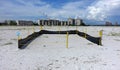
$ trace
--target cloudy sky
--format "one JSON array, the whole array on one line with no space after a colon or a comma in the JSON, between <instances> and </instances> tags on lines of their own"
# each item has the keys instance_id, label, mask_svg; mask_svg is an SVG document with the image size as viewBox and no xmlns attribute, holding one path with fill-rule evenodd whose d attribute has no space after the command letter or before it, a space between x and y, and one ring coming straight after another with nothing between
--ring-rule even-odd
<instances>
[{"instance_id":1,"label":"cloudy sky","mask_svg":"<svg viewBox=\"0 0 120 70\"><path fill-rule=\"evenodd\" d=\"M14 19L15 20L23 19L28 20L34 20L46 18L53 18L63 20L67 20L68 17L76 18L78 17L82 18L85 22L90 23L94 23L90 21L94 21L95 23L109 21L115 23L113 22L117 22L116 21L120 23L120 5L120 0L0 0L0 19L1 21L4 20Z\"/></svg>"}]
</instances>

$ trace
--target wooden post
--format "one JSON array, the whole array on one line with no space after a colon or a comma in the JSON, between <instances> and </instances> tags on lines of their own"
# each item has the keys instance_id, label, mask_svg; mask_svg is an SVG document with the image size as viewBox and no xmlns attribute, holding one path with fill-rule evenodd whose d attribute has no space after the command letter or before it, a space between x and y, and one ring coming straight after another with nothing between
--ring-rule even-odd
<instances>
[{"instance_id":1,"label":"wooden post","mask_svg":"<svg viewBox=\"0 0 120 70\"><path fill-rule=\"evenodd\" d=\"M86 27L84 34L85 32L85 38L87 38L86 33L87 33L87 29Z\"/></svg>"},{"instance_id":2,"label":"wooden post","mask_svg":"<svg viewBox=\"0 0 120 70\"><path fill-rule=\"evenodd\" d=\"M28 27L28 36L30 34L29 29Z\"/></svg>"},{"instance_id":3,"label":"wooden post","mask_svg":"<svg viewBox=\"0 0 120 70\"><path fill-rule=\"evenodd\" d=\"M100 37L102 37L103 33L101 29L99 32Z\"/></svg>"},{"instance_id":4,"label":"wooden post","mask_svg":"<svg viewBox=\"0 0 120 70\"><path fill-rule=\"evenodd\" d=\"M86 32L85 34L85 39L86 37Z\"/></svg>"},{"instance_id":5,"label":"wooden post","mask_svg":"<svg viewBox=\"0 0 120 70\"><path fill-rule=\"evenodd\" d=\"M76 31L77 29L77 24L76 26Z\"/></svg>"},{"instance_id":6,"label":"wooden post","mask_svg":"<svg viewBox=\"0 0 120 70\"><path fill-rule=\"evenodd\" d=\"M33 34L35 32L35 28L33 26Z\"/></svg>"},{"instance_id":7,"label":"wooden post","mask_svg":"<svg viewBox=\"0 0 120 70\"><path fill-rule=\"evenodd\" d=\"M41 25L40 26L40 30L42 30L43 29Z\"/></svg>"},{"instance_id":8,"label":"wooden post","mask_svg":"<svg viewBox=\"0 0 120 70\"><path fill-rule=\"evenodd\" d=\"M66 48L68 48L68 39L69 33L67 31L66 40Z\"/></svg>"},{"instance_id":9,"label":"wooden post","mask_svg":"<svg viewBox=\"0 0 120 70\"><path fill-rule=\"evenodd\" d=\"M76 24L76 34L78 34L78 29Z\"/></svg>"},{"instance_id":10,"label":"wooden post","mask_svg":"<svg viewBox=\"0 0 120 70\"><path fill-rule=\"evenodd\" d=\"M103 32L101 29L99 32L100 37L99 44L99 45L103 45L101 43Z\"/></svg>"},{"instance_id":11,"label":"wooden post","mask_svg":"<svg viewBox=\"0 0 120 70\"><path fill-rule=\"evenodd\" d=\"M59 30L59 35L60 33L60 26L58 26Z\"/></svg>"}]
</instances>

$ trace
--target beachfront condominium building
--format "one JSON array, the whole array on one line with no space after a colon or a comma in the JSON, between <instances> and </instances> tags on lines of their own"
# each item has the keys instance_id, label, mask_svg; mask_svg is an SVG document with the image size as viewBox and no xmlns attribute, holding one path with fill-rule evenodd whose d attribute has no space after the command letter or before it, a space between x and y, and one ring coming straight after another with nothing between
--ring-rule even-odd
<instances>
[{"instance_id":1,"label":"beachfront condominium building","mask_svg":"<svg viewBox=\"0 0 120 70\"><path fill-rule=\"evenodd\" d=\"M40 19L42 20L38 20L38 25L44 25L49 26L54 25L55 26L59 25L60 21L59 23L59 20L51 19Z\"/></svg>"},{"instance_id":2,"label":"beachfront condominium building","mask_svg":"<svg viewBox=\"0 0 120 70\"><path fill-rule=\"evenodd\" d=\"M76 18L75 21L75 25L80 26L78 25L82 25L83 21L82 19L78 18Z\"/></svg>"},{"instance_id":3,"label":"beachfront condominium building","mask_svg":"<svg viewBox=\"0 0 120 70\"><path fill-rule=\"evenodd\" d=\"M33 21L20 20L15 21L17 22L17 25L22 26L29 26L33 25Z\"/></svg>"},{"instance_id":4,"label":"beachfront condominium building","mask_svg":"<svg viewBox=\"0 0 120 70\"><path fill-rule=\"evenodd\" d=\"M75 19L71 18L68 18L68 24L71 25L75 25Z\"/></svg>"},{"instance_id":5,"label":"beachfront condominium building","mask_svg":"<svg viewBox=\"0 0 120 70\"><path fill-rule=\"evenodd\" d=\"M69 17L67 21L62 21L54 19L42 19L38 20L38 25L40 25L45 26L43 25L49 26L53 26L51 25L55 26L59 26L57 25L61 26L65 26L74 25L72 26L76 25L75 26L77 25L78 26L82 24L83 23L82 19L78 18L76 19L70 18Z\"/></svg>"}]
</instances>

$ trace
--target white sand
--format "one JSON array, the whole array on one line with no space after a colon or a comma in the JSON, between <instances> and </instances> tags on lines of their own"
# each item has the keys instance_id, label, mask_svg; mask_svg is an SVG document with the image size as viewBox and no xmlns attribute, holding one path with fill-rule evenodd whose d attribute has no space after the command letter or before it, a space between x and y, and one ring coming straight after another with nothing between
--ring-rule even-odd
<instances>
[{"instance_id":1,"label":"white sand","mask_svg":"<svg viewBox=\"0 0 120 70\"><path fill-rule=\"evenodd\" d=\"M82 27L78 27L78 30L84 32L85 32L85 29L87 28L87 33L93 36L94 36L98 37L99 35L98 31L102 29L103 31L103 41L102 39L103 46L99 46L83 38L76 35L69 35L69 48L66 48L66 35L43 35L39 37L29 44L26 48L22 50L18 49L17 43L17 39L16 32L19 31L21 32L21 37L24 38L29 34L31 34L33 31L32 26L28 27L21 27L11 26L13 27L7 26L8 27L3 26L1 27L0 28L0 70L120 70L120 27ZM77 28L75 27L45 27L42 29L51 30L74 30ZM38 27L35 27L35 31L39 31L40 27L36 26ZM28 30L29 28L29 32Z\"/></svg>"}]
</instances>

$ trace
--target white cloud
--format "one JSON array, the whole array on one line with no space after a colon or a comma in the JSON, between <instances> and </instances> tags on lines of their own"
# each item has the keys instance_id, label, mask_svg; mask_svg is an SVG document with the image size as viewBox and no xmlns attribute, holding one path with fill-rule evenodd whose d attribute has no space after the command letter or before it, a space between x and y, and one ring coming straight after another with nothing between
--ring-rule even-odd
<instances>
[{"instance_id":1,"label":"white cloud","mask_svg":"<svg viewBox=\"0 0 120 70\"><path fill-rule=\"evenodd\" d=\"M103 21L105 19L109 16L115 15L113 11L115 10L116 11L115 9L120 8L119 5L120 7L120 1L118 0L102 0L98 1L90 6L88 7L87 12L88 10L87 18L90 19L99 20ZM117 13L116 13L117 15L119 14Z\"/></svg>"},{"instance_id":2,"label":"white cloud","mask_svg":"<svg viewBox=\"0 0 120 70\"><path fill-rule=\"evenodd\" d=\"M83 15L85 12L83 8L85 5L83 2L84 1L78 1L76 2L71 2L67 3L60 8L61 9L56 9L50 16L56 17L60 17L61 16L65 18L72 17L74 18L77 14L78 15L82 17L85 15Z\"/></svg>"},{"instance_id":3,"label":"white cloud","mask_svg":"<svg viewBox=\"0 0 120 70\"><path fill-rule=\"evenodd\" d=\"M80 1L73 2L69 2L58 8L56 8L53 6L47 3L40 0L35 0L37 1L32 0L28 1L30 0L15 0L19 3L24 5L19 5L15 4L10 1L2 1L0 4L1 5L0 10L0 17L1 15L0 19L6 19L19 16L17 17L31 16L29 17L35 16L33 17L38 16L40 16L39 20L41 17L41 16L45 16L46 15L51 18L60 18L58 19L72 17L74 18L77 15L81 17L82 18L97 20L103 20L109 16L114 15L118 15L120 9L119 5L120 7L120 1L118 0L99 0L91 4L90 5L88 0L88 2ZM37 5L39 6L36 6Z\"/></svg>"},{"instance_id":4,"label":"white cloud","mask_svg":"<svg viewBox=\"0 0 120 70\"><path fill-rule=\"evenodd\" d=\"M74 17L75 15L79 15L83 14L83 9L79 8L84 5L82 1L76 2L71 2L67 3L61 7L59 8L55 8L49 4L41 1L37 1L37 2L33 0L29 2L26 2L26 0L17 0L17 2L24 4L26 5L18 5L14 4L9 1L5 1L6 4L4 4L3 9L1 7L0 10L3 12L0 12L0 15L6 17L6 18L17 16L41 16L45 15L43 13L47 14L47 15L52 18L56 18L63 17L61 18ZM40 6L36 6L33 4L37 4L35 3L42 5ZM11 13L6 13L9 11Z\"/></svg>"}]
</instances>

